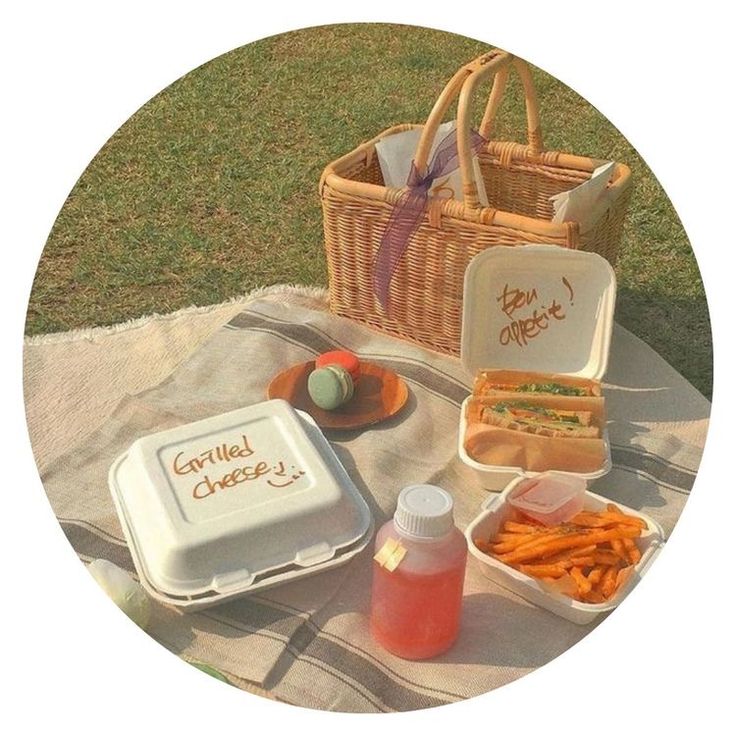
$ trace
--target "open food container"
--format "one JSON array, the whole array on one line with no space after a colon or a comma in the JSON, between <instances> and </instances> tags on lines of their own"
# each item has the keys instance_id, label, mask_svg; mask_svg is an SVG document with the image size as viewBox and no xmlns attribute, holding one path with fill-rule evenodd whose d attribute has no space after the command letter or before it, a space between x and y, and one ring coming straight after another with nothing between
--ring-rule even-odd
<instances>
[{"instance_id":1,"label":"open food container","mask_svg":"<svg viewBox=\"0 0 736 736\"><path fill-rule=\"evenodd\" d=\"M590 623L600 615L616 608L647 571L664 545L664 533L662 527L650 517L621 504L615 504L622 513L640 518L646 525L638 538L634 540L641 554L639 562L633 566L631 573L610 599L603 603L588 603L579 601L552 588L480 550L476 544L476 540L494 538L507 520L514 517L514 509L509 501L519 484L526 482L524 478L518 478L510 483L501 494L489 496L483 505L481 513L470 523L465 532L469 550L484 576L525 599L574 623L582 625ZM586 490L583 507L587 511L602 511L611 500Z\"/></svg>"},{"instance_id":2,"label":"open food container","mask_svg":"<svg viewBox=\"0 0 736 736\"><path fill-rule=\"evenodd\" d=\"M515 479L547 471L571 472L588 481L605 475L611 468L610 445L606 428L605 405L600 393L600 382L606 370L611 340L616 292L615 274L609 263L597 254L553 246L532 244L512 247L499 246L482 251L472 260L465 274L461 356L463 366L475 379L474 392L462 404L457 452L464 463L475 470L485 488L498 491ZM504 412L525 412L531 407L568 432L571 420L587 427L566 434L546 426L531 431L495 414L501 405ZM475 396L478 386L492 386L494 378L504 384L516 378L522 392L501 385L492 398ZM555 394L526 393L552 386ZM486 410L499 426L486 423ZM596 437L584 435L591 427Z\"/></svg>"},{"instance_id":3,"label":"open food container","mask_svg":"<svg viewBox=\"0 0 736 736\"><path fill-rule=\"evenodd\" d=\"M272 400L140 438L112 464L109 474L110 489L140 580L150 595L160 601L187 610L196 610L344 564L368 545L374 524L368 507L314 421L282 400Z\"/></svg>"}]
</instances>

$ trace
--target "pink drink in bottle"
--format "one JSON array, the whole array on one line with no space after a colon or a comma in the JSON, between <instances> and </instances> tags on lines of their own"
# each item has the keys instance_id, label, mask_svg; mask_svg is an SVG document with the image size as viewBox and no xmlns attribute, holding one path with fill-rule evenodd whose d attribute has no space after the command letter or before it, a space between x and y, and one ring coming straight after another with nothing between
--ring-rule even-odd
<instances>
[{"instance_id":1,"label":"pink drink in bottle","mask_svg":"<svg viewBox=\"0 0 736 736\"><path fill-rule=\"evenodd\" d=\"M415 485L403 489L399 496L394 518L380 529L376 537L370 624L372 637L387 650L400 657L413 660L431 658L449 649L457 638L461 614L463 585L467 556L467 545L463 534L454 526L452 497L445 491L432 485Z\"/></svg>"}]
</instances>

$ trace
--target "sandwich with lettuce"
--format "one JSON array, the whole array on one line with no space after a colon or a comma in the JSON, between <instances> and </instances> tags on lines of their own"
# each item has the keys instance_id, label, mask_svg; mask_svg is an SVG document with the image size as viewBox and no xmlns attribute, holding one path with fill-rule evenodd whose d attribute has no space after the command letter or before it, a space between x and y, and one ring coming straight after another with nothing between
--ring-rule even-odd
<instances>
[{"instance_id":1,"label":"sandwich with lettuce","mask_svg":"<svg viewBox=\"0 0 736 736\"><path fill-rule=\"evenodd\" d=\"M530 401L506 401L491 402L480 410L480 419L483 423L507 429L550 437L600 438L600 430L593 420L593 411L558 408L549 408Z\"/></svg>"},{"instance_id":2,"label":"sandwich with lettuce","mask_svg":"<svg viewBox=\"0 0 736 736\"><path fill-rule=\"evenodd\" d=\"M471 398L466 407L464 447L470 458L485 466L511 467L534 472L552 470L581 473L592 473L604 469L608 461L608 453L604 435L606 420L603 397L503 392L495 395Z\"/></svg>"},{"instance_id":3,"label":"sandwich with lettuce","mask_svg":"<svg viewBox=\"0 0 736 736\"><path fill-rule=\"evenodd\" d=\"M479 372L475 380L473 394L479 398L492 397L501 394L517 394L533 396L537 395L567 397L597 397L601 395L600 383L595 380L566 375L537 373L533 372L510 370L485 370Z\"/></svg>"}]
</instances>

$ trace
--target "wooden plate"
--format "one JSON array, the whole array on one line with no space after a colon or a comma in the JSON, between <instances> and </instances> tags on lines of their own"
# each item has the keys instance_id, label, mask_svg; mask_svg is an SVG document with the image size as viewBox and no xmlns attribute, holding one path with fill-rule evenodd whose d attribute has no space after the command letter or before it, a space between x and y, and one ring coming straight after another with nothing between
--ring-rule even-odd
<instances>
[{"instance_id":1,"label":"wooden plate","mask_svg":"<svg viewBox=\"0 0 736 736\"><path fill-rule=\"evenodd\" d=\"M361 361L361 374L353 398L343 406L333 411L323 410L312 401L308 393L307 386L308 376L315 368L314 360L296 365L282 372L273 378L267 389L267 395L269 399L281 398L286 400L296 408L308 412L320 427L328 429L354 429L366 427L384 420L396 414L405 404L408 398L408 389L402 378L390 370L368 362Z\"/></svg>"}]
</instances>

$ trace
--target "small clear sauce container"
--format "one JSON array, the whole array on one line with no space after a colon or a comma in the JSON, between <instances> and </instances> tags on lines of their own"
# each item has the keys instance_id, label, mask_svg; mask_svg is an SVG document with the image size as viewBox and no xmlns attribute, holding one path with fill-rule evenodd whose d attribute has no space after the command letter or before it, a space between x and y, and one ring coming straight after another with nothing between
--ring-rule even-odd
<instances>
[{"instance_id":1,"label":"small clear sauce container","mask_svg":"<svg viewBox=\"0 0 736 736\"><path fill-rule=\"evenodd\" d=\"M584 479L573 475L551 472L547 472L536 476L520 483L509 496L508 503L526 516L548 526L554 526L568 521L583 509L586 490L586 483Z\"/></svg>"}]
</instances>

